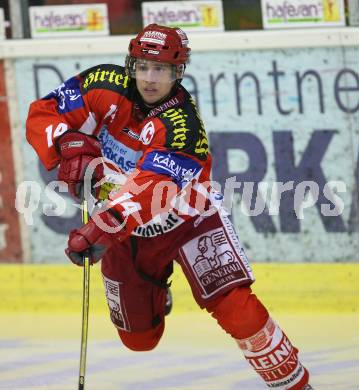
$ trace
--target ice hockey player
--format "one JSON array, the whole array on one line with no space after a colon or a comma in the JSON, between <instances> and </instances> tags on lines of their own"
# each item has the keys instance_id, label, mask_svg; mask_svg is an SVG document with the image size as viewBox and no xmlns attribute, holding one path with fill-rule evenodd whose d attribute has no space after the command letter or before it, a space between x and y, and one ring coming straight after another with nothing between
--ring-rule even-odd
<instances>
[{"instance_id":1,"label":"ice hockey player","mask_svg":"<svg viewBox=\"0 0 359 390\"><path fill-rule=\"evenodd\" d=\"M45 97L31 103L27 123L27 138L48 171L58 167L58 178L68 184L69 191L76 197L80 196L86 168L95 160L102 159L107 164L95 164L93 179L104 183L110 168L125 173L123 183L108 193L107 206L95 212L88 223L70 233L66 252L72 262L81 266L83 253L89 250L92 264L102 259L101 267L111 319L124 345L135 351L149 351L156 347L164 331L168 282L174 260L179 263L191 287L192 293L199 306L207 310L218 323L238 344L248 362L261 377L269 388L282 389L310 389L308 372L298 359L298 351L251 290L254 279L249 263L234 228L224 210L214 204L222 197L210 187L211 158L205 129L194 101L181 83L190 54L187 36L181 29L150 24L130 41L125 67L108 64L97 65L69 79Z\"/></svg>"}]
</instances>

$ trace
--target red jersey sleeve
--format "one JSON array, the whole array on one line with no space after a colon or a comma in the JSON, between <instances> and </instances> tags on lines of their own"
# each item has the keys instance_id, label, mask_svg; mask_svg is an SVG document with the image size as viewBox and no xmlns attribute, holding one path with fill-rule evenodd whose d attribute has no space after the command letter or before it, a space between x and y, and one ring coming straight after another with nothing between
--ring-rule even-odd
<instances>
[{"instance_id":1,"label":"red jersey sleeve","mask_svg":"<svg viewBox=\"0 0 359 390\"><path fill-rule=\"evenodd\" d=\"M111 107L111 102L115 100L118 102L122 88L126 90L129 78L125 75L124 68L114 65L104 64L89 69L69 79L44 97L31 103L26 124L26 136L28 141L33 147L47 169L53 169L60 161L54 147L54 139L69 129L82 131L87 134L95 134L99 127L101 120L112 114Z\"/></svg>"}]
</instances>

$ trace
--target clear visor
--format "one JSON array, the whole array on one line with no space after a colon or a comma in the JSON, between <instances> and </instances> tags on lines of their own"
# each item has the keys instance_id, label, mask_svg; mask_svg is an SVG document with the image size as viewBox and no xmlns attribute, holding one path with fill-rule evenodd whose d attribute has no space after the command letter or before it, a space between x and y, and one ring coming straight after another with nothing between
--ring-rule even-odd
<instances>
[{"instance_id":1,"label":"clear visor","mask_svg":"<svg viewBox=\"0 0 359 390\"><path fill-rule=\"evenodd\" d=\"M135 78L136 80L140 80L149 82L162 83L171 83L178 79L183 79L184 70L185 66L183 64L179 65L175 65L167 63L148 60L139 58L129 57L127 60L127 68L129 72L131 78Z\"/></svg>"}]
</instances>

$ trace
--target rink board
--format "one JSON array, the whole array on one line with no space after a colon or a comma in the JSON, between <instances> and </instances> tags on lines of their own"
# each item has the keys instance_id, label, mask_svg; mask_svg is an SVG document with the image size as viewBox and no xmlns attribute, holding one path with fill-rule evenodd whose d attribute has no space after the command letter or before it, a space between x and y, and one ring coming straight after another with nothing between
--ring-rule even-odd
<instances>
[{"instance_id":1,"label":"rink board","mask_svg":"<svg viewBox=\"0 0 359 390\"><path fill-rule=\"evenodd\" d=\"M273 312L290 313L359 313L359 263L311 264L306 263L296 264L272 263L266 264L258 263L253 266L256 281L252 288ZM0 313L4 312L21 313L25 312L46 313L77 313L81 309L82 279L82 268L70 264L52 265L18 264L20 265L0 265ZM174 311L181 313L185 313L199 310L191 294L186 280L179 267L175 267L175 271L171 278L175 302ZM98 264L91 268L91 312L107 314L107 308L104 293L100 268Z\"/></svg>"},{"instance_id":2,"label":"rink board","mask_svg":"<svg viewBox=\"0 0 359 390\"><path fill-rule=\"evenodd\" d=\"M140 389L238 389L257 390L265 388L244 360L236 345L217 325L206 312L199 310L193 301L181 272L177 267L173 278L174 310L167 319L166 331L160 344L155 351L148 353L136 353L126 350L119 341L115 330L108 319L99 267L94 266L91 275L91 299L87 377L87 389L97 390ZM77 388L81 318L82 269L69 265L8 265L0 267L0 293L2 297L0 305L0 389L32 389L69 390ZM301 352L302 361L311 369L313 383L318 389L349 390L357 389L359 360L359 304L359 264L293 264L256 264L254 268L257 279L254 289Z\"/></svg>"}]
</instances>

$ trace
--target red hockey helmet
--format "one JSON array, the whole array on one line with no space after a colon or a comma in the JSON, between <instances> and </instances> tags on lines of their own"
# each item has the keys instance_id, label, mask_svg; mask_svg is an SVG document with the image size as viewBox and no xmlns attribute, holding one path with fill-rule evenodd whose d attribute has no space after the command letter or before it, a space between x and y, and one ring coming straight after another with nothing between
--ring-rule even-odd
<instances>
[{"instance_id":1,"label":"red hockey helmet","mask_svg":"<svg viewBox=\"0 0 359 390\"><path fill-rule=\"evenodd\" d=\"M185 64L189 58L190 49L188 46L188 39L186 33L179 28L173 28L154 24L150 24L143 29L136 37L130 41L129 48L129 56L133 58L141 58L153 61L164 62L176 65Z\"/></svg>"}]
</instances>

